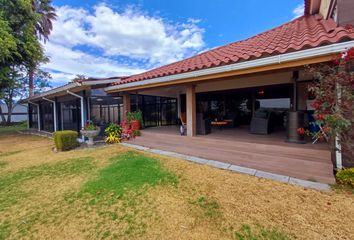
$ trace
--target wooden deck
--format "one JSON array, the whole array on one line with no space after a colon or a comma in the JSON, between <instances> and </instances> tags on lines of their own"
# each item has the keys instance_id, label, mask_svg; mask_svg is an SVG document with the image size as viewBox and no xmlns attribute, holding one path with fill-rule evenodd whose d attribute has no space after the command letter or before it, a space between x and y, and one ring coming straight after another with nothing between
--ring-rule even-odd
<instances>
[{"instance_id":1,"label":"wooden deck","mask_svg":"<svg viewBox=\"0 0 354 240\"><path fill-rule=\"evenodd\" d=\"M213 130L212 134L194 137L180 136L176 126L152 128L142 130L142 136L131 141L131 143L152 148L175 152L223 162L256 169L273 173L285 175L307 180L312 180L325 183L334 183L333 170L330 152L326 144L291 144L284 142L284 132L274 133L266 136L249 134L247 129L238 128L234 129Z\"/></svg>"}]
</instances>

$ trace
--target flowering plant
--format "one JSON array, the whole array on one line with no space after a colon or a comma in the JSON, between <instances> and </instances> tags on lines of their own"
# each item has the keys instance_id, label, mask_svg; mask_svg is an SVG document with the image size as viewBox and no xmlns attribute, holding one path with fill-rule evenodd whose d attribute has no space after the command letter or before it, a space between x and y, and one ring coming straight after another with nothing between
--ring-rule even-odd
<instances>
[{"instance_id":1,"label":"flowering plant","mask_svg":"<svg viewBox=\"0 0 354 240\"><path fill-rule=\"evenodd\" d=\"M93 131L98 130L98 127L91 121L87 121L87 122L83 128L82 129L82 130L87 131Z\"/></svg>"},{"instance_id":2,"label":"flowering plant","mask_svg":"<svg viewBox=\"0 0 354 240\"><path fill-rule=\"evenodd\" d=\"M302 128L298 128L297 131L297 132L300 136L304 136L305 134L305 129L301 127Z\"/></svg>"},{"instance_id":3,"label":"flowering plant","mask_svg":"<svg viewBox=\"0 0 354 240\"><path fill-rule=\"evenodd\" d=\"M108 127L105 130L105 132L107 136L105 140L106 143L119 143L121 140L122 131L122 127L119 125L115 123L110 123Z\"/></svg>"},{"instance_id":4,"label":"flowering plant","mask_svg":"<svg viewBox=\"0 0 354 240\"><path fill-rule=\"evenodd\" d=\"M309 92L315 96L315 100L312 105L315 110L314 116L317 124L323 129L323 133L331 139L337 138L342 147L342 151L349 160L354 160L354 131L354 64L354 48L351 48L335 57L334 61L331 63L321 64L309 67L308 68L308 72L312 74L316 80L309 86ZM323 137L322 134L317 134L313 137Z\"/></svg>"}]
</instances>

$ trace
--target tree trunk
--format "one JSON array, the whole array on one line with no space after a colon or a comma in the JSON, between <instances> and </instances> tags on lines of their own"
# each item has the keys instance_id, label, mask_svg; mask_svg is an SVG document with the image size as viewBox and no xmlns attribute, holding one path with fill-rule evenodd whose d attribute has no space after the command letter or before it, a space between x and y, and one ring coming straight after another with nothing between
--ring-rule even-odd
<instances>
[{"instance_id":1,"label":"tree trunk","mask_svg":"<svg viewBox=\"0 0 354 240\"><path fill-rule=\"evenodd\" d=\"M8 109L7 120L7 125L10 125L11 123L12 117L13 107L12 96L11 99L7 105Z\"/></svg>"},{"instance_id":2,"label":"tree trunk","mask_svg":"<svg viewBox=\"0 0 354 240\"><path fill-rule=\"evenodd\" d=\"M34 94L34 72L33 68L30 68L29 71L29 97L32 97Z\"/></svg>"},{"instance_id":3,"label":"tree trunk","mask_svg":"<svg viewBox=\"0 0 354 240\"><path fill-rule=\"evenodd\" d=\"M0 107L0 114L1 122L0 123L5 123L6 121L5 115L3 114L1 104Z\"/></svg>"}]
</instances>

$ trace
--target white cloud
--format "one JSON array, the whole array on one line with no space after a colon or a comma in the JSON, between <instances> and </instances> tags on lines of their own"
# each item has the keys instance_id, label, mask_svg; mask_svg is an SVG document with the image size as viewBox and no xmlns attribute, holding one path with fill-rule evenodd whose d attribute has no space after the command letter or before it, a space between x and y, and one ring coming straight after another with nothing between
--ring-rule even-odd
<instances>
[{"instance_id":1,"label":"white cloud","mask_svg":"<svg viewBox=\"0 0 354 240\"><path fill-rule=\"evenodd\" d=\"M78 74L83 74L87 76L100 77L135 74L152 67L173 62L194 54L201 50L204 46L203 35L204 30L196 25L201 20L189 19L184 23L171 23L164 19L154 16L150 16L130 7L120 12L114 10L103 4L94 7L92 13L82 8L74 8L67 6L57 7L57 13L58 17L48 43L44 46L51 61L43 67L51 71L55 82L63 82L57 78L67 79ZM123 62L118 62L117 58L126 60Z\"/></svg>"},{"instance_id":2,"label":"white cloud","mask_svg":"<svg viewBox=\"0 0 354 240\"><path fill-rule=\"evenodd\" d=\"M304 15L304 4L300 4L293 10L292 14L293 12L293 19L297 18Z\"/></svg>"}]
</instances>

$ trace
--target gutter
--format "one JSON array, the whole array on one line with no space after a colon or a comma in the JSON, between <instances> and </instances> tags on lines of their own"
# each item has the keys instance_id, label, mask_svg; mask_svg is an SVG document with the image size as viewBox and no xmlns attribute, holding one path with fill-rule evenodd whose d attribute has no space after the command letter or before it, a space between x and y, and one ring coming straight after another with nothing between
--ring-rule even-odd
<instances>
[{"instance_id":1,"label":"gutter","mask_svg":"<svg viewBox=\"0 0 354 240\"><path fill-rule=\"evenodd\" d=\"M32 97L28 99L32 100L45 97L46 96L64 91L77 87L84 86L89 86L101 84L108 84L116 82L120 79L118 78L116 79L98 80L86 80L80 83L81 82L76 82L70 83L64 86L56 88Z\"/></svg>"},{"instance_id":2,"label":"gutter","mask_svg":"<svg viewBox=\"0 0 354 240\"><path fill-rule=\"evenodd\" d=\"M45 97L46 96L53 94L70 89L75 87L82 86L82 84L77 82L75 82L67 85L50 90L46 92L44 92L38 95L32 97L28 99L29 101L32 100Z\"/></svg>"},{"instance_id":3,"label":"gutter","mask_svg":"<svg viewBox=\"0 0 354 240\"><path fill-rule=\"evenodd\" d=\"M349 48L354 47L354 40L310 49L268 57L249 61L211 68L184 73L144 80L128 83L118 85L110 86L104 89L105 91L109 92L123 90L129 88L143 86L151 84L162 83L166 82L166 83L188 78L192 78L209 75L240 70L264 66L289 62L299 60L315 57L317 57L334 54L344 51Z\"/></svg>"}]
</instances>

